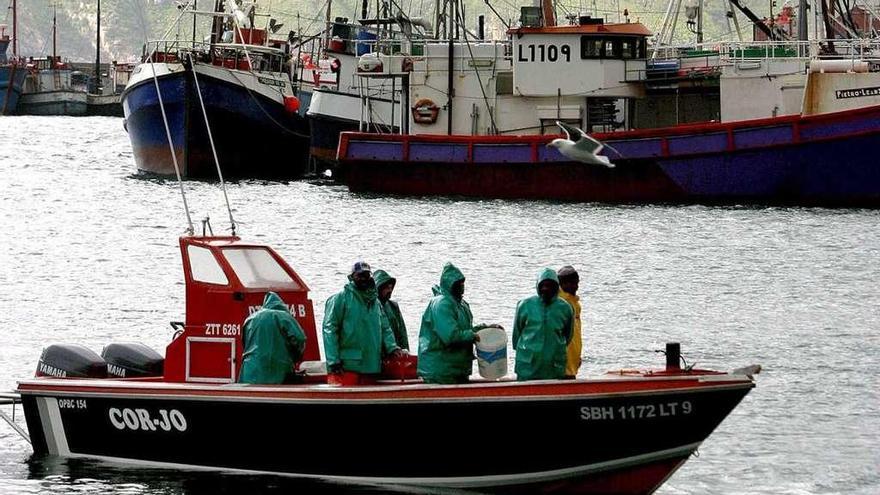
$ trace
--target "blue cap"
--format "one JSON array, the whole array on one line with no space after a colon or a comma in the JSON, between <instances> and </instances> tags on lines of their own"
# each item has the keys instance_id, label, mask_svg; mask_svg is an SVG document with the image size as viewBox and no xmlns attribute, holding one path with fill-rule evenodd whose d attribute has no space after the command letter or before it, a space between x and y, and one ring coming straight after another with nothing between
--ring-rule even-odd
<instances>
[{"instance_id":1,"label":"blue cap","mask_svg":"<svg viewBox=\"0 0 880 495\"><path fill-rule=\"evenodd\" d=\"M357 261L353 266L351 272L353 274L364 272L371 272L371 268L369 264L363 261Z\"/></svg>"}]
</instances>

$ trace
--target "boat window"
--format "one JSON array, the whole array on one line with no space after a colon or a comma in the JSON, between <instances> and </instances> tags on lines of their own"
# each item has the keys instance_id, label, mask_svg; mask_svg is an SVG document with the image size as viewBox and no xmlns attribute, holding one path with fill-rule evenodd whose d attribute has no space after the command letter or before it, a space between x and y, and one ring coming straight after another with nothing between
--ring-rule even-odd
<instances>
[{"instance_id":1,"label":"boat window","mask_svg":"<svg viewBox=\"0 0 880 495\"><path fill-rule=\"evenodd\" d=\"M646 42L644 38L635 37L607 36L602 37L587 35L581 37L581 59L587 59L600 58L621 59L642 58L646 58Z\"/></svg>"},{"instance_id":2,"label":"boat window","mask_svg":"<svg viewBox=\"0 0 880 495\"><path fill-rule=\"evenodd\" d=\"M512 72L498 72L496 78L496 94L500 95L507 94L513 94L513 76Z\"/></svg>"},{"instance_id":3,"label":"boat window","mask_svg":"<svg viewBox=\"0 0 880 495\"><path fill-rule=\"evenodd\" d=\"M581 41L581 59L598 58L602 56L602 38L595 38L587 36L582 36Z\"/></svg>"},{"instance_id":4,"label":"boat window","mask_svg":"<svg viewBox=\"0 0 880 495\"><path fill-rule=\"evenodd\" d=\"M604 57L609 58L621 58L621 45L620 41L615 39L616 40L605 40L604 45Z\"/></svg>"},{"instance_id":5,"label":"boat window","mask_svg":"<svg viewBox=\"0 0 880 495\"><path fill-rule=\"evenodd\" d=\"M227 260L244 286L248 288L280 288L296 290L303 289L284 269L266 249L258 248L225 248L223 252Z\"/></svg>"},{"instance_id":6,"label":"boat window","mask_svg":"<svg viewBox=\"0 0 880 495\"><path fill-rule=\"evenodd\" d=\"M635 40L629 39L622 39L621 42L621 52L622 58L636 58L636 45Z\"/></svg>"},{"instance_id":7,"label":"boat window","mask_svg":"<svg viewBox=\"0 0 880 495\"><path fill-rule=\"evenodd\" d=\"M210 249L197 246L189 245L187 249L193 280L205 283L221 285L228 285L228 279Z\"/></svg>"}]
</instances>

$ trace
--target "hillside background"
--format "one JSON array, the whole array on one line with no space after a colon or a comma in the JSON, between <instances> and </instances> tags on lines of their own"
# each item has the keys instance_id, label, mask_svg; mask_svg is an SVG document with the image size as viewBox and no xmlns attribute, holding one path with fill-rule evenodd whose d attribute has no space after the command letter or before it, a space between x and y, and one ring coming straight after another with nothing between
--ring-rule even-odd
<instances>
[{"instance_id":1,"label":"hillside background","mask_svg":"<svg viewBox=\"0 0 880 495\"><path fill-rule=\"evenodd\" d=\"M40 56L51 53L53 4L57 10L58 53L66 59L77 61L93 61L95 54L96 0L18 0L19 20L19 48L23 56ZM179 15L178 6L183 0L102 0L102 29L101 56L104 61L134 62L139 59L144 41L161 37ZM584 1L562 0L557 5L558 16L579 12L605 18L607 22L617 22L619 12L628 9L630 21L640 21L654 31L659 31L667 3L663 0L592 0ZM260 0L258 12L269 12L285 25L281 33L292 29L313 34L321 29L327 0ZM705 0L705 40L734 39L726 13L728 6L727 0ZM465 13L468 25L475 26L477 14L486 14L490 31L502 36L503 26L482 0L466 0ZM432 0L396 0L412 16L431 16L435 5ZM518 20L519 6L528 2L510 0L491 0L492 5L507 20ZM332 16L353 18L356 11L355 0L333 0ZM679 17L676 39L683 42L694 41L694 35L686 30L684 12ZM745 4L762 17L770 13L769 1L745 0ZM0 16L0 24L12 25L11 0L0 0L0 6L8 7ZM745 17L738 14L744 37L751 38L751 27ZM213 0L199 0L200 11L213 8ZM207 34L207 19L196 29L200 38ZM181 34L188 37L191 30L191 17L182 27ZM777 12L785 3L778 0L773 8ZM177 35L173 28L170 37ZM371 0L374 7L377 0Z\"/></svg>"}]
</instances>

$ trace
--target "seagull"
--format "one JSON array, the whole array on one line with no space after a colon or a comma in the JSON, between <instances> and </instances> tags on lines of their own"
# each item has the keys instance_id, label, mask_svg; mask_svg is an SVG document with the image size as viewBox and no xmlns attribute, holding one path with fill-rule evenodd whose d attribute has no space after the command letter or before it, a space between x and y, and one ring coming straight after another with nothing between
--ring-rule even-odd
<instances>
[{"instance_id":1,"label":"seagull","mask_svg":"<svg viewBox=\"0 0 880 495\"><path fill-rule=\"evenodd\" d=\"M565 132L567 139L557 138L548 143L547 147L557 148L562 155L579 162L596 165L601 165L610 168L615 168L614 164L610 162L609 158L603 155L597 155L605 146L604 144L587 134L583 130L556 120L556 124Z\"/></svg>"}]
</instances>

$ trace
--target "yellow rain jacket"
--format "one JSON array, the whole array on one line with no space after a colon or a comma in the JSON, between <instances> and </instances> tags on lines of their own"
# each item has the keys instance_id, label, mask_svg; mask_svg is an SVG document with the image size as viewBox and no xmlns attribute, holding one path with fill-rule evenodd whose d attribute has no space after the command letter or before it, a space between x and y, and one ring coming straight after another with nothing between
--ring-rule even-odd
<instances>
[{"instance_id":1,"label":"yellow rain jacket","mask_svg":"<svg viewBox=\"0 0 880 495\"><path fill-rule=\"evenodd\" d=\"M572 338L567 347L567 357L565 369L565 375L571 377L576 376L581 364L582 346L581 321L581 306L579 296L565 292L564 290L560 289L558 297L569 303L574 312L573 333Z\"/></svg>"}]
</instances>

